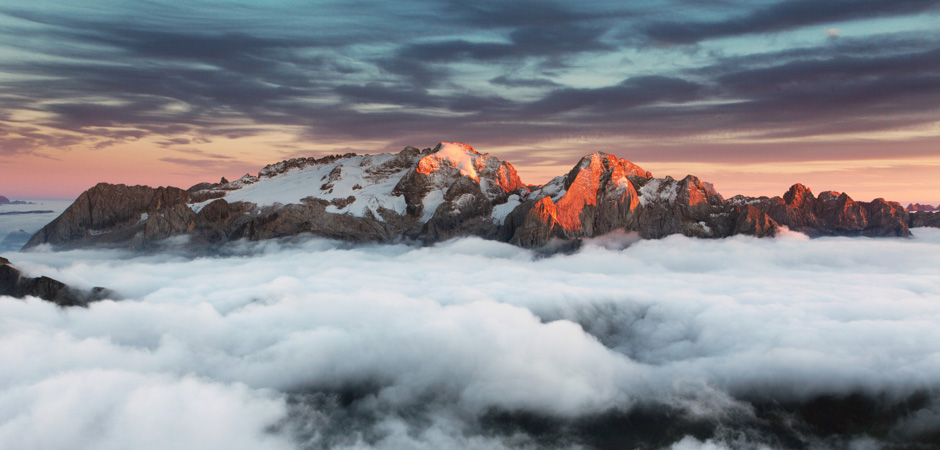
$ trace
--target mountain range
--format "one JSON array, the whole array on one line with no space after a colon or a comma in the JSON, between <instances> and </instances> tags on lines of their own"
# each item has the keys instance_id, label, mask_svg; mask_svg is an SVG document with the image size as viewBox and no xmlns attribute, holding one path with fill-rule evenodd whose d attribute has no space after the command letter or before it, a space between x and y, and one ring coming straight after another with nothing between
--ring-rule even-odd
<instances>
[{"instance_id":1,"label":"mountain range","mask_svg":"<svg viewBox=\"0 0 940 450\"><path fill-rule=\"evenodd\" d=\"M9 204L18 205L23 205L34 204L34 203L26 201L18 200L11 200L4 196L0 195L0 205L5 205Z\"/></svg>"},{"instance_id":2,"label":"mountain range","mask_svg":"<svg viewBox=\"0 0 940 450\"><path fill-rule=\"evenodd\" d=\"M912 203L906 207L906 210L911 211L940 211L940 207L936 207L928 204Z\"/></svg>"},{"instance_id":3,"label":"mountain range","mask_svg":"<svg viewBox=\"0 0 940 450\"><path fill-rule=\"evenodd\" d=\"M308 234L355 242L409 242L432 243L459 236L478 236L534 249L554 242L571 243L617 230L636 233L643 238L661 238L675 233L702 238L719 238L735 235L774 236L785 227L813 236L832 235L909 237L911 226L940 226L939 214L906 211L899 203L880 199L858 203L844 193L825 191L815 195L807 187L796 183L780 197L722 197L711 184L691 175L681 179L658 178L630 161L600 152L584 156L569 172L541 185L525 185L511 164L478 152L467 144L443 142L432 148L407 147L398 153L367 155L346 154L315 158L295 158L266 166L256 175L247 175L237 180L198 184L187 189L101 183L82 193L68 209L34 235L23 248L46 244L62 248L101 245L140 249L156 248L166 238L181 237L191 246L211 246L238 239L256 240Z\"/></svg>"}]
</instances>

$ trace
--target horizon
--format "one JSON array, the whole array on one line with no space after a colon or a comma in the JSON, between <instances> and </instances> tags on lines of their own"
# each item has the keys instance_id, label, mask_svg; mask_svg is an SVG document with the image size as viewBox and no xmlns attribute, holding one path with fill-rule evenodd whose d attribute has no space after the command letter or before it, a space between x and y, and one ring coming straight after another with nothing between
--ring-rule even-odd
<instances>
[{"instance_id":1,"label":"horizon","mask_svg":"<svg viewBox=\"0 0 940 450\"><path fill-rule=\"evenodd\" d=\"M835 189L863 202L880 197L902 203L938 203L935 178L940 171L940 6L928 0L817 3L800 0L703 4L681 0L581 5L547 1L464 3L432 0L415 4L370 4L365 8L338 2L268 4L254 1L177 4L109 0L91 5L21 5L0 7L0 144L0 194L14 197L73 198L99 182L181 187L256 172L265 165L294 157L335 154L396 152L408 145L422 148L440 141L462 141L514 165L526 183L541 184L567 171L581 156L598 150L633 161L660 177L692 174L715 185L723 195L776 196L799 182L818 192Z\"/></svg>"},{"instance_id":2,"label":"horizon","mask_svg":"<svg viewBox=\"0 0 940 450\"><path fill-rule=\"evenodd\" d=\"M792 186L796 184L802 184L810 189L816 196L821 192L838 189L818 189L811 185L797 181L789 184L778 193L760 194L751 194L740 192L736 192L732 194L727 194L716 184L710 180L700 177L703 181L715 184L717 190L727 199L737 194L756 197L765 196L769 197L782 196ZM93 184L73 195L69 196L38 196L29 194L23 195L8 195L0 192L4 196L11 200L38 201L74 201L84 191L94 186ZM211 180L197 180L188 185L175 186L168 184L149 184L130 182L116 182L112 184L138 185L143 184L153 187L170 186L186 189L191 186L203 182L214 182ZM555 177L562 176L569 171L571 167L538 183L530 183L526 178L526 174L513 164L524 183L534 186L543 185ZM916 204L935 206L940 207L940 200L933 202L929 200L925 201L900 200L882 197L889 201L895 201L904 206ZM220 175L218 179L225 178L229 181L233 181L245 175L256 175L265 166L260 166L254 171L250 171L240 175ZM676 179L682 179L686 175L692 175L699 176L694 173L689 173L677 176L678 172L661 175L652 170L654 177L661 178L667 176L671 176ZM838 191L847 193L855 201L869 201L880 197L864 198L859 198L846 191ZM634 163L642 167L646 168L644 164L630 160ZM579 158L573 161L572 167L578 163ZM418 148L433 148L434 146L424 147L412 146ZM475 148L479 153L489 153ZM267 164L274 164L281 161L273 161ZM377 154L375 153L359 153L363 154ZM319 155L316 157L322 157L328 155Z\"/></svg>"}]
</instances>

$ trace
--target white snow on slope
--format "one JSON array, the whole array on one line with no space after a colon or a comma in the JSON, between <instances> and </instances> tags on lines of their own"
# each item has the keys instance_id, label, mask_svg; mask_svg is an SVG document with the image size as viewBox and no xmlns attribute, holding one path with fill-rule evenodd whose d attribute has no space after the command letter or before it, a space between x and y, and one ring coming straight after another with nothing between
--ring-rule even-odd
<instances>
[{"instance_id":1,"label":"white snow on slope","mask_svg":"<svg viewBox=\"0 0 940 450\"><path fill-rule=\"evenodd\" d=\"M514 194L509 196L506 203L493 206L492 216L494 223L502 225L505 221L506 217L521 203L520 195Z\"/></svg>"},{"instance_id":2,"label":"white snow on slope","mask_svg":"<svg viewBox=\"0 0 940 450\"><path fill-rule=\"evenodd\" d=\"M675 180L659 179L652 179L638 191L640 204L645 205L651 203L660 203L662 202L671 203L676 200L677 192Z\"/></svg>"},{"instance_id":3,"label":"white snow on slope","mask_svg":"<svg viewBox=\"0 0 940 450\"><path fill-rule=\"evenodd\" d=\"M422 201L423 205L422 222L426 222L430 220L438 208L444 201L444 192L441 190L433 190L424 197Z\"/></svg>"},{"instance_id":4,"label":"white snow on slope","mask_svg":"<svg viewBox=\"0 0 940 450\"><path fill-rule=\"evenodd\" d=\"M229 202L243 201L253 203L259 206L271 206L277 204L303 204L302 199L309 197L330 201L334 199L345 199L350 196L355 197L355 201L342 208L331 205L327 207L327 212L336 213L347 213L359 217L364 217L367 211L371 211L373 215L381 220L378 208L387 208L401 214L405 214L406 204L403 197L391 195L392 190L405 174L408 169L401 169L387 173L378 171L370 172L395 158L395 154L381 154L379 155L364 155L341 159L325 164L319 164L290 169L285 172L269 178L262 178L256 182L228 192L223 198ZM331 182L330 173L339 166L340 171L339 177ZM213 200L191 205L196 212Z\"/></svg>"}]
</instances>

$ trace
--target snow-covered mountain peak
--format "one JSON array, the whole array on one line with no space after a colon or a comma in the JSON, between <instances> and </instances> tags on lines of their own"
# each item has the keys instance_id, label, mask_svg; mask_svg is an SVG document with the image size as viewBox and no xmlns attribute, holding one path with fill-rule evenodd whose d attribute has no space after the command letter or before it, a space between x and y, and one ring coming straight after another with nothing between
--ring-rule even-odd
<instances>
[{"instance_id":1,"label":"snow-covered mountain peak","mask_svg":"<svg viewBox=\"0 0 940 450\"><path fill-rule=\"evenodd\" d=\"M439 188L446 188L454 182L454 177L465 176L479 183L482 190L491 200L504 197L509 193L525 187L511 163L501 161L487 153L481 154L468 144L453 142L441 142L431 152L419 160L415 169L417 173L427 175L433 185Z\"/></svg>"},{"instance_id":2,"label":"snow-covered mountain peak","mask_svg":"<svg viewBox=\"0 0 940 450\"><path fill-rule=\"evenodd\" d=\"M489 155L482 155L469 145L464 143L450 142L442 142L437 145L432 153L422 158L418 163L418 172L428 175L439 170L443 167L450 167L458 170L460 174L479 182L478 170L482 164L484 164Z\"/></svg>"}]
</instances>

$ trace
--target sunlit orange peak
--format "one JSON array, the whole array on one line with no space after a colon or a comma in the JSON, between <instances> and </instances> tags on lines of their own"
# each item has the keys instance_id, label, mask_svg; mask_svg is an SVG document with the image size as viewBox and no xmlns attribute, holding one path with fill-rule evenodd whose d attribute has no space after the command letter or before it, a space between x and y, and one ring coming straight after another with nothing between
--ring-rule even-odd
<instances>
[{"instance_id":1,"label":"sunlit orange peak","mask_svg":"<svg viewBox=\"0 0 940 450\"><path fill-rule=\"evenodd\" d=\"M485 163L485 158L479 158L480 154L468 144L451 142L441 142L435 149L434 153L424 157L418 163L417 171L424 174L430 174L445 166L453 167L459 170L460 174L467 176L474 180L479 181L479 177L477 171L482 168Z\"/></svg>"}]
</instances>

